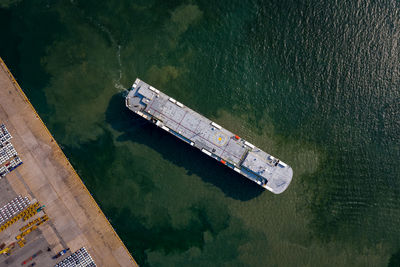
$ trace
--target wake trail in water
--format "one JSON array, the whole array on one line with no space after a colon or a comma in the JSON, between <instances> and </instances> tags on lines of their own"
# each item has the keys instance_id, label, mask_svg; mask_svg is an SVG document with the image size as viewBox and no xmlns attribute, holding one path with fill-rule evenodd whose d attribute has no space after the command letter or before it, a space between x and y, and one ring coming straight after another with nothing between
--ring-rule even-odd
<instances>
[{"instance_id":1,"label":"wake trail in water","mask_svg":"<svg viewBox=\"0 0 400 267\"><path fill-rule=\"evenodd\" d=\"M107 36L112 45L116 50L116 57L118 65L117 74L117 79L113 81L114 83L114 87L120 91L118 92L128 92L128 90L122 85L121 80L123 76L122 66L121 55L121 46L116 40L111 32L108 28L92 17L87 15L83 12L78 7L73 0L70 0L71 4L75 6L81 12L82 16L88 20L90 24L94 26Z\"/></svg>"},{"instance_id":2,"label":"wake trail in water","mask_svg":"<svg viewBox=\"0 0 400 267\"><path fill-rule=\"evenodd\" d=\"M106 34L110 41L112 45L116 50L116 57L118 65L117 74L118 78L114 81L114 86L115 88L120 90L121 91L126 91L127 89L121 84L121 80L123 75L122 67L121 54L121 47L115 39L110 30L106 27L100 23L95 21L93 18L89 17L89 18L93 23L95 25L104 33Z\"/></svg>"}]
</instances>

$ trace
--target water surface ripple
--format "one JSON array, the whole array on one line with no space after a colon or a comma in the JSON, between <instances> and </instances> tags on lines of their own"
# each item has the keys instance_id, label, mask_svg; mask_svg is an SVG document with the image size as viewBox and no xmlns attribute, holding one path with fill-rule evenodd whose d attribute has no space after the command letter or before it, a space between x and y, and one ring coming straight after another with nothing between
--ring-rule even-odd
<instances>
[{"instance_id":1,"label":"water surface ripple","mask_svg":"<svg viewBox=\"0 0 400 267\"><path fill-rule=\"evenodd\" d=\"M398 1L251 0L237 1L141 1L94 1L2 0L0 4L1 43L0 54L9 66L103 210L139 264L149 266L396 266L400 263L400 140L400 5ZM123 95L137 76L194 109L290 164L294 170L293 182L283 195L274 196L216 163L190 147L141 120L124 108Z\"/></svg>"}]
</instances>

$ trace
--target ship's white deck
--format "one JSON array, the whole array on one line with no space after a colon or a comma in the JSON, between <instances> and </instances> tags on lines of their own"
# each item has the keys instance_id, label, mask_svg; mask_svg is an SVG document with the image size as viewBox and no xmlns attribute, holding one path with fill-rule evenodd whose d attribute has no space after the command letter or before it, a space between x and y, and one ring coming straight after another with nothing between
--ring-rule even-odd
<instances>
[{"instance_id":1,"label":"ship's white deck","mask_svg":"<svg viewBox=\"0 0 400 267\"><path fill-rule=\"evenodd\" d=\"M126 99L126 104L128 108L149 120L153 120L157 125L175 135L181 139L198 148L208 155L220 161L250 179L256 182L274 193L281 193L286 189L292 178L293 173L291 167L282 162L280 162L275 158L227 130L153 87L138 79L137 79L134 84Z\"/></svg>"}]
</instances>

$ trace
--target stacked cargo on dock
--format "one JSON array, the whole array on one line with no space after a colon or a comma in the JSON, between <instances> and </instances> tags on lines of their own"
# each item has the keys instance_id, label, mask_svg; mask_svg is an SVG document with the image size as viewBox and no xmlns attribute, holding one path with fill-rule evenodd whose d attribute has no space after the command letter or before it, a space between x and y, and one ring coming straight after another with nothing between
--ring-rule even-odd
<instances>
[{"instance_id":1,"label":"stacked cargo on dock","mask_svg":"<svg viewBox=\"0 0 400 267\"><path fill-rule=\"evenodd\" d=\"M0 226L2 225L16 215L21 212L28 206L30 205L30 201L29 201L28 197L23 198L22 196L19 196L12 200L4 206L0 208Z\"/></svg>"},{"instance_id":2,"label":"stacked cargo on dock","mask_svg":"<svg viewBox=\"0 0 400 267\"><path fill-rule=\"evenodd\" d=\"M71 255L65 259L54 266L55 267L79 267L83 266L88 267L95 267L97 266L94 261L90 254L88 252L85 247L82 247Z\"/></svg>"},{"instance_id":3,"label":"stacked cargo on dock","mask_svg":"<svg viewBox=\"0 0 400 267\"><path fill-rule=\"evenodd\" d=\"M11 140L12 136L11 135L4 124L1 124L0 127L0 178L3 177L10 172L22 164L22 162L18 155L17 151L15 149L10 140Z\"/></svg>"}]
</instances>

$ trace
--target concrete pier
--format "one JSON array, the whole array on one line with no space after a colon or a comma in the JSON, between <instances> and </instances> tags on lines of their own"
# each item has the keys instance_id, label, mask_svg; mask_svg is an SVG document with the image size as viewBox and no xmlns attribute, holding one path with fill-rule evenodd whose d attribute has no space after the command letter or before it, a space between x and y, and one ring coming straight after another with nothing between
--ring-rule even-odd
<instances>
[{"instance_id":1,"label":"concrete pier","mask_svg":"<svg viewBox=\"0 0 400 267\"><path fill-rule=\"evenodd\" d=\"M23 164L0 180L0 183L8 183L1 188L10 187L16 195L28 196L32 199L36 199L46 206L45 210L50 219L48 223L40 227L41 237L53 251L59 251L67 247L73 252L85 246L92 257L97 266L138 266L108 221L50 133L9 71L2 59L0 59L0 123L4 123L13 137L13 144L23 162ZM4 262L1 255L0 260L0 265ZM22 255L22 257L28 257L31 255ZM4 193L0 191L0 196Z\"/></svg>"}]
</instances>

